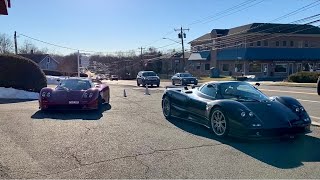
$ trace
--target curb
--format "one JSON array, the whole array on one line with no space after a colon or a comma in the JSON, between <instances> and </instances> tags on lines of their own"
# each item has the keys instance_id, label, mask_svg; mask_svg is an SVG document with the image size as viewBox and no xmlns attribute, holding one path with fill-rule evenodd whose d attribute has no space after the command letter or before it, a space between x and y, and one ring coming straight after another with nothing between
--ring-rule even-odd
<instances>
[{"instance_id":1,"label":"curb","mask_svg":"<svg viewBox=\"0 0 320 180\"><path fill-rule=\"evenodd\" d=\"M320 123L316 122L312 122L311 125L318 127L320 127Z\"/></svg>"}]
</instances>

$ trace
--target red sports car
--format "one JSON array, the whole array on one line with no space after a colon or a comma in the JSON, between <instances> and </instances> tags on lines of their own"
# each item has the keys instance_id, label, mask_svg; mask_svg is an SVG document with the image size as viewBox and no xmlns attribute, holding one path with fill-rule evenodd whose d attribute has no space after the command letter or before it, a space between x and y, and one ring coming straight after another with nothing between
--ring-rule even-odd
<instances>
[{"instance_id":1,"label":"red sports car","mask_svg":"<svg viewBox=\"0 0 320 180\"><path fill-rule=\"evenodd\" d=\"M39 100L39 107L41 110L54 109L68 109L91 110L98 109L104 103L109 103L110 97L110 90L108 85L100 83L96 83L92 82L93 81L89 79L77 78L69 78L67 79L61 80L60 84L55 89L46 87L40 91Z\"/></svg>"}]
</instances>

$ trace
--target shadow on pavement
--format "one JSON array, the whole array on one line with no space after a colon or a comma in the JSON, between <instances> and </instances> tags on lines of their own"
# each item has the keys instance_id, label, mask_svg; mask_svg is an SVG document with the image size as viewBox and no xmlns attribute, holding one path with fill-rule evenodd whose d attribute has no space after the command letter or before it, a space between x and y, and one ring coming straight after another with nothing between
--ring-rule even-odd
<instances>
[{"instance_id":1,"label":"shadow on pavement","mask_svg":"<svg viewBox=\"0 0 320 180\"><path fill-rule=\"evenodd\" d=\"M275 167L283 169L287 169L296 168L300 166L303 166L303 162L320 162L320 139L308 135L300 136L294 139L288 139L266 140L249 140L230 138L222 139L215 137L211 130L204 127L200 125L183 120L173 118L168 121L176 126L181 129L192 134L215 140L232 147L258 160Z\"/></svg>"},{"instance_id":2,"label":"shadow on pavement","mask_svg":"<svg viewBox=\"0 0 320 180\"><path fill-rule=\"evenodd\" d=\"M107 111L111 109L111 105L109 104L105 104L98 110L85 111L77 110L56 110L38 111L30 117L33 119L46 119L65 120L99 120L102 116L103 118L103 112Z\"/></svg>"},{"instance_id":3,"label":"shadow on pavement","mask_svg":"<svg viewBox=\"0 0 320 180\"><path fill-rule=\"evenodd\" d=\"M39 100L35 100L25 99L26 100L20 99L0 99L0 104L6 104L17 103L28 102L33 101L37 101Z\"/></svg>"}]
</instances>

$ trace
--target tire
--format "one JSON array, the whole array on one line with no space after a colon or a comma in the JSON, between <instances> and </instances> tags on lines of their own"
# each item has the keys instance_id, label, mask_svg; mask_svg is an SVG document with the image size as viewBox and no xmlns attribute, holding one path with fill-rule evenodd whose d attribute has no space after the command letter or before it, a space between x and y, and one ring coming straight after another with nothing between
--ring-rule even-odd
<instances>
[{"instance_id":1,"label":"tire","mask_svg":"<svg viewBox=\"0 0 320 180\"><path fill-rule=\"evenodd\" d=\"M163 114L165 117L167 119L171 118L171 102L169 97L165 96L162 101L162 110Z\"/></svg>"},{"instance_id":2,"label":"tire","mask_svg":"<svg viewBox=\"0 0 320 180\"><path fill-rule=\"evenodd\" d=\"M318 77L317 86L317 92L319 96L320 94L320 77Z\"/></svg>"},{"instance_id":3,"label":"tire","mask_svg":"<svg viewBox=\"0 0 320 180\"><path fill-rule=\"evenodd\" d=\"M103 99L99 94L98 101L98 109L96 110L100 110L102 107L103 103Z\"/></svg>"},{"instance_id":4,"label":"tire","mask_svg":"<svg viewBox=\"0 0 320 180\"><path fill-rule=\"evenodd\" d=\"M172 81L172 85L175 85L175 83L173 79Z\"/></svg>"},{"instance_id":5,"label":"tire","mask_svg":"<svg viewBox=\"0 0 320 180\"><path fill-rule=\"evenodd\" d=\"M211 128L213 132L217 137L221 137L222 138L228 136L229 130L229 122L227 117L223 110L219 107L217 107L213 109L211 114L210 117L210 122Z\"/></svg>"},{"instance_id":6,"label":"tire","mask_svg":"<svg viewBox=\"0 0 320 180\"><path fill-rule=\"evenodd\" d=\"M138 81L137 82L137 86L140 87L140 85Z\"/></svg>"},{"instance_id":7,"label":"tire","mask_svg":"<svg viewBox=\"0 0 320 180\"><path fill-rule=\"evenodd\" d=\"M156 87L159 87L160 85L161 84L157 84Z\"/></svg>"}]
</instances>

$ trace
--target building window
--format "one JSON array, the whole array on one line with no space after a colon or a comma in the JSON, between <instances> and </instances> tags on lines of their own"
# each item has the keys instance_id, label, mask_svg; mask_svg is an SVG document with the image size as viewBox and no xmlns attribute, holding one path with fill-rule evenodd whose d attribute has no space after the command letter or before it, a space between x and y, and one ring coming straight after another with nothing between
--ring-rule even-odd
<instances>
[{"instance_id":1,"label":"building window","mask_svg":"<svg viewBox=\"0 0 320 180\"><path fill-rule=\"evenodd\" d=\"M205 64L205 70L210 70L210 64Z\"/></svg>"},{"instance_id":2,"label":"building window","mask_svg":"<svg viewBox=\"0 0 320 180\"><path fill-rule=\"evenodd\" d=\"M261 41L257 41L257 46L261 46Z\"/></svg>"},{"instance_id":3,"label":"building window","mask_svg":"<svg viewBox=\"0 0 320 180\"><path fill-rule=\"evenodd\" d=\"M224 72L229 71L229 64L222 64L222 71L226 71Z\"/></svg>"},{"instance_id":4,"label":"building window","mask_svg":"<svg viewBox=\"0 0 320 180\"><path fill-rule=\"evenodd\" d=\"M201 64L199 63L196 64L196 69L200 70L199 69L201 68Z\"/></svg>"},{"instance_id":5,"label":"building window","mask_svg":"<svg viewBox=\"0 0 320 180\"><path fill-rule=\"evenodd\" d=\"M260 63L252 63L250 64L249 65L249 72L261 72L261 69L262 67Z\"/></svg>"},{"instance_id":6,"label":"building window","mask_svg":"<svg viewBox=\"0 0 320 180\"><path fill-rule=\"evenodd\" d=\"M294 45L294 41L290 41L290 46L293 47Z\"/></svg>"},{"instance_id":7,"label":"building window","mask_svg":"<svg viewBox=\"0 0 320 180\"><path fill-rule=\"evenodd\" d=\"M242 72L243 70L243 64L235 64L235 72Z\"/></svg>"},{"instance_id":8,"label":"building window","mask_svg":"<svg viewBox=\"0 0 320 180\"><path fill-rule=\"evenodd\" d=\"M266 40L263 42L264 46L268 46L268 41Z\"/></svg>"},{"instance_id":9,"label":"building window","mask_svg":"<svg viewBox=\"0 0 320 180\"><path fill-rule=\"evenodd\" d=\"M275 72L280 73L286 73L287 71L287 64L276 64L275 67Z\"/></svg>"},{"instance_id":10,"label":"building window","mask_svg":"<svg viewBox=\"0 0 320 180\"><path fill-rule=\"evenodd\" d=\"M304 47L309 47L309 44L307 40L304 44Z\"/></svg>"},{"instance_id":11,"label":"building window","mask_svg":"<svg viewBox=\"0 0 320 180\"><path fill-rule=\"evenodd\" d=\"M253 47L254 45L254 43L250 43L249 46Z\"/></svg>"},{"instance_id":12,"label":"building window","mask_svg":"<svg viewBox=\"0 0 320 180\"><path fill-rule=\"evenodd\" d=\"M276 46L278 47L280 45L279 41L276 41Z\"/></svg>"},{"instance_id":13,"label":"building window","mask_svg":"<svg viewBox=\"0 0 320 180\"><path fill-rule=\"evenodd\" d=\"M287 41L283 41L282 44L282 46L287 46Z\"/></svg>"}]
</instances>

